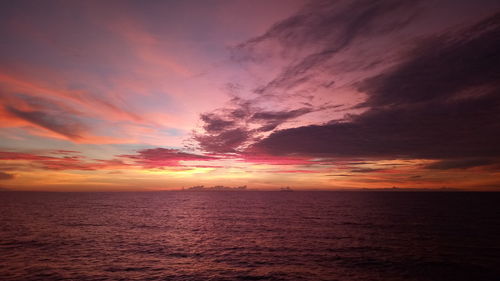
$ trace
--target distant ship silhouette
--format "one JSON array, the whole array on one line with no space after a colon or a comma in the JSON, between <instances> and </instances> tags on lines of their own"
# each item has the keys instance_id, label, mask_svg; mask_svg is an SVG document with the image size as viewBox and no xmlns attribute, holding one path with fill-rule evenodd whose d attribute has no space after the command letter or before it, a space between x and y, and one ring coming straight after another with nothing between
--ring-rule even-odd
<instances>
[{"instance_id":1,"label":"distant ship silhouette","mask_svg":"<svg viewBox=\"0 0 500 281\"><path fill-rule=\"evenodd\" d=\"M282 187L280 190L280 191L285 192L291 192L294 190L289 187Z\"/></svg>"}]
</instances>

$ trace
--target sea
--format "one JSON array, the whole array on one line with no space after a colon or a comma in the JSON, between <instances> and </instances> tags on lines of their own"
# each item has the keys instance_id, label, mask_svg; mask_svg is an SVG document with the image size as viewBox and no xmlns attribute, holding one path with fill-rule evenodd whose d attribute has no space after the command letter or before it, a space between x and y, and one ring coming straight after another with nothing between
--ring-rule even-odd
<instances>
[{"instance_id":1,"label":"sea","mask_svg":"<svg viewBox=\"0 0 500 281\"><path fill-rule=\"evenodd\" d=\"M345 192L299 191L289 192L255 191L170 191L166 192L67 193L35 192L0 192L0 280L385 280L444 280L461 281L500 280L500 193L484 192Z\"/></svg>"}]
</instances>

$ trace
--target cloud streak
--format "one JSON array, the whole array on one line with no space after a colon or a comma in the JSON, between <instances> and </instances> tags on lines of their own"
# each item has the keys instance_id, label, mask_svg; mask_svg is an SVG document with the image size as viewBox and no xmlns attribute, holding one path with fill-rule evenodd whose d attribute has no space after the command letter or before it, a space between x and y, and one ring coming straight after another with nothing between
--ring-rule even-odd
<instances>
[{"instance_id":1,"label":"cloud streak","mask_svg":"<svg viewBox=\"0 0 500 281\"><path fill-rule=\"evenodd\" d=\"M0 180L10 180L14 178L14 175L9 173L1 172L0 170Z\"/></svg>"},{"instance_id":2,"label":"cloud streak","mask_svg":"<svg viewBox=\"0 0 500 281\"><path fill-rule=\"evenodd\" d=\"M333 58L349 47L357 40L377 37L404 27L418 14L418 1L405 2L392 0L374 1L313 1L308 4L297 14L273 25L267 32L260 36L249 40L237 46L235 50L235 60L262 62L262 54L269 53L269 48L276 48L276 43L281 51L281 56L294 58L294 62L288 65L273 79L264 85L257 88L255 92L262 95L272 95L279 91L288 90L305 84L322 72L327 72ZM367 67L374 64L374 60L367 57L365 64L354 67L358 69ZM326 85L334 84L330 80Z\"/></svg>"},{"instance_id":3,"label":"cloud streak","mask_svg":"<svg viewBox=\"0 0 500 281\"><path fill-rule=\"evenodd\" d=\"M119 159L103 160L92 160L80 155L72 153L66 153L62 154L59 152L43 154L5 151L0 151L0 161L8 161L9 163L16 162L29 162L24 167L19 165L14 169L19 170L37 170L37 169L58 171L69 170L79 170L90 171L102 169L120 169L130 166Z\"/></svg>"},{"instance_id":4,"label":"cloud streak","mask_svg":"<svg viewBox=\"0 0 500 281\"><path fill-rule=\"evenodd\" d=\"M216 157L195 154L183 152L176 149L156 148L146 149L138 151L136 154L130 155L122 155L119 157L132 160L136 163L134 164L140 165L146 168L178 167L181 166L185 166L180 162L185 161L209 161L217 159Z\"/></svg>"}]
</instances>

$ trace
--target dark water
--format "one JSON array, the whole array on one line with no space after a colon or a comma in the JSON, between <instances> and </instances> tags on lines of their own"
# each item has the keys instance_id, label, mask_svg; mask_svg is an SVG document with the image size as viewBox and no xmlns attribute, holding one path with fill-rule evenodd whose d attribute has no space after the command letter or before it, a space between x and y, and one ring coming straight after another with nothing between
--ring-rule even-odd
<instances>
[{"instance_id":1,"label":"dark water","mask_svg":"<svg viewBox=\"0 0 500 281\"><path fill-rule=\"evenodd\" d=\"M500 193L441 193L349 192L168 192L146 193L28 193L0 192L0 280L283 280L500 280Z\"/></svg>"}]
</instances>

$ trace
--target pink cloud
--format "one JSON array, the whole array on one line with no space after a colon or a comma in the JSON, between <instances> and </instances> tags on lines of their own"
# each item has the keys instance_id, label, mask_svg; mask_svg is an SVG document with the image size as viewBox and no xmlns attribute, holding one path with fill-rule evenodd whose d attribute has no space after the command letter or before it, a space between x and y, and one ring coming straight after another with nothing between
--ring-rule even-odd
<instances>
[{"instance_id":1,"label":"pink cloud","mask_svg":"<svg viewBox=\"0 0 500 281\"><path fill-rule=\"evenodd\" d=\"M26 161L30 162L29 167L36 169L55 170L87 170L110 169L125 168L131 166L119 159L103 160L94 160L92 161L81 155L71 155L71 153L64 151L64 153L57 151L50 154L55 155L64 155L59 157L53 156L49 156L41 154L32 153L16 152L0 151L0 160L19 161Z\"/></svg>"},{"instance_id":2,"label":"pink cloud","mask_svg":"<svg viewBox=\"0 0 500 281\"><path fill-rule=\"evenodd\" d=\"M137 154L131 155L121 155L120 157L133 160L137 164L142 166L146 168L155 168L168 167L185 166L180 163L182 161L209 161L217 159L216 157L188 153L180 151L176 149L155 148L151 149L146 149L138 151Z\"/></svg>"}]
</instances>

